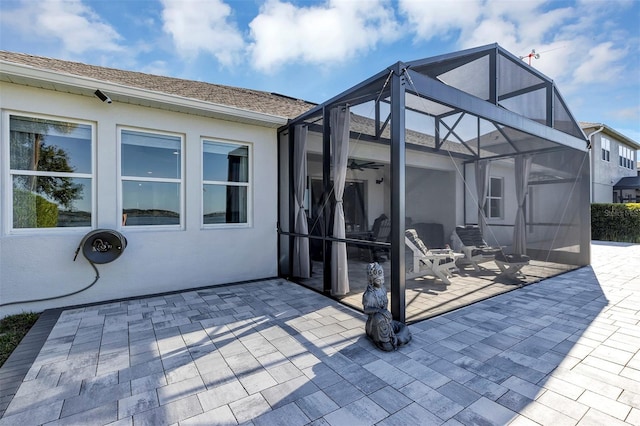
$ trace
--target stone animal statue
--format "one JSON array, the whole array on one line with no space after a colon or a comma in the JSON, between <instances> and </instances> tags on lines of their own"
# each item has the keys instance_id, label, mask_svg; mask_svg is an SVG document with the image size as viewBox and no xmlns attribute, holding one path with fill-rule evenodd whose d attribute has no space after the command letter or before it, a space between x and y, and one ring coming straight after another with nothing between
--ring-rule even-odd
<instances>
[{"instance_id":1,"label":"stone animal statue","mask_svg":"<svg viewBox=\"0 0 640 426\"><path fill-rule=\"evenodd\" d=\"M367 268L368 276L368 283L367 288L363 295L363 302L364 312L368 317L365 327L366 334L379 349L386 351L392 351L409 342L412 336L407 326L403 323L392 319L392 315L387 309L388 300L386 288L384 282L384 272L381 266L377 262L368 264Z\"/></svg>"}]
</instances>

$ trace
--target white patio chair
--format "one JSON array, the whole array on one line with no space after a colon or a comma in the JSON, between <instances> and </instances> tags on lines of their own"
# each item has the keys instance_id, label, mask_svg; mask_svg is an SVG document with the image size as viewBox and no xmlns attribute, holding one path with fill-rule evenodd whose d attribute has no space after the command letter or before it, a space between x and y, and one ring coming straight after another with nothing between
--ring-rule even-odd
<instances>
[{"instance_id":1,"label":"white patio chair","mask_svg":"<svg viewBox=\"0 0 640 426\"><path fill-rule=\"evenodd\" d=\"M405 232L405 243L412 253L413 257L407 276L409 278L413 278L426 275L431 275L441 280L446 284L450 284L449 277L453 276L453 272L458 271L455 260L464 256L462 253L456 253L452 250L448 249L441 249L429 250L424 244L414 229L407 229Z\"/></svg>"}]
</instances>

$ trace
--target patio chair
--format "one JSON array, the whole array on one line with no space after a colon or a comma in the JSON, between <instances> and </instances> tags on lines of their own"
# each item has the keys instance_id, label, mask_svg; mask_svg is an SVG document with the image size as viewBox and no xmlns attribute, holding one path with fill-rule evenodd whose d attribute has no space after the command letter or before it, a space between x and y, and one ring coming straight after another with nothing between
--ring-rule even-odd
<instances>
[{"instance_id":1,"label":"patio chair","mask_svg":"<svg viewBox=\"0 0 640 426\"><path fill-rule=\"evenodd\" d=\"M479 227L472 225L466 226L457 226L451 237L452 242L452 246L455 250L464 254L464 261L471 264L478 273L481 270L479 264L495 260L495 256L502 251L502 247L492 247L487 244L483 237Z\"/></svg>"},{"instance_id":2,"label":"patio chair","mask_svg":"<svg viewBox=\"0 0 640 426\"><path fill-rule=\"evenodd\" d=\"M411 278L427 275L431 275L441 280L446 284L450 284L449 277L453 276L453 272L457 271L456 260L464 256L463 254L455 252L449 249L439 249L429 250L425 245L418 235L415 229L407 229L405 232L405 244L411 250L413 257L411 264L409 265L407 275Z\"/></svg>"},{"instance_id":3,"label":"patio chair","mask_svg":"<svg viewBox=\"0 0 640 426\"><path fill-rule=\"evenodd\" d=\"M382 214L374 220L371 232L371 240L377 242L389 242L389 240L391 229L391 220L384 214ZM372 248L370 251L370 257L372 262L382 262L389 259L389 249L383 248Z\"/></svg>"}]
</instances>

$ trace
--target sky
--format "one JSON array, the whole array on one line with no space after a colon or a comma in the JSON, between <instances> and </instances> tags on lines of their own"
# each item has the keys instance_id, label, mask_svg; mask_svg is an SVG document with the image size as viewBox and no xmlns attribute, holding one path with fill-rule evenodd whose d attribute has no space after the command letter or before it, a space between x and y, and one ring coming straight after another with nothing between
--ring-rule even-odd
<instances>
[{"instance_id":1,"label":"sky","mask_svg":"<svg viewBox=\"0 0 640 426\"><path fill-rule=\"evenodd\" d=\"M603 123L640 143L640 0L494 0L105 0L0 0L0 49L123 69L279 93L317 103L325 101L399 61L410 61L493 43L497 43L555 81L576 120ZM534 48L540 58L528 58Z\"/></svg>"}]
</instances>

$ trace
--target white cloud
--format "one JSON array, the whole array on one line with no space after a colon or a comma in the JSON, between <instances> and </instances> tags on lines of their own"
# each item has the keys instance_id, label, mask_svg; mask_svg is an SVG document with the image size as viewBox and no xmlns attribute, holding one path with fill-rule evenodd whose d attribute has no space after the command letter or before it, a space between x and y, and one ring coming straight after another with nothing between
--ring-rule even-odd
<instances>
[{"instance_id":1,"label":"white cloud","mask_svg":"<svg viewBox=\"0 0 640 426\"><path fill-rule=\"evenodd\" d=\"M434 38L447 38L458 32L474 27L478 18L481 16L481 10L483 5L481 0L441 1L437 2L433 1L428 3L423 0L400 0L398 6L400 13L406 17L410 30L415 33L415 39L418 40L422 39L427 40Z\"/></svg>"},{"instance_id":2,"label":"white cloud","mask_svg":"<svg viewBox=\"0 0 640 426\"><path fill-rule=\"evenodd\" d=\"M253 41L249 48L253 61L252 65L257 69L268 72L293 61L302 61L321 65L344 60L373 49L381 42L393 42L400 36L393 10L386 0L367 1L333 0L318 6L300 7L278 0L269 0L260 8L260 14L249 24Z\"/></svg>"},{"instance_id":3,"label":"white cloud","mask_svg":"<svg viewBox=\"0 0 640 426\"><path fill-rule=\"evenodd\" d=\"M67 53L80 54L90 51L115 52L123 49L117 42L122 38L113 27L104 22L94 11L79 0L46 0L37 2L24 0L18 8L11 10L3 11L2 24L13 27L13 29L28 38L39 38L59 40Z\"/></svg>"},{"instance_id":4,"label":"white cloud","mask_svg":"<svg viewBox=\"0 0 640 426\"><path fill-rule=\"evenodd\" d=\"M597 45L590 49L585 56L585 60L576 68L573 74L577 83L585 83L604 82L621 78L623 67L616 63L625 57L626 51L622 49L618 49L614 47L612 42L605 42Z\"/></svg>"},{"instance_id":5,"label":"white cloud","mask_svg":"<svg viewBox=\"0 0 640 426\"><path fill-rule=\"evenodd\" d=\"M171 35L179 54L185 57L194 57L203 51L214 55L222 65L232 65L239 60L245 46L242 34L231 19L232 9L221 0L194 1L190 0L161 0L164 7L162 15L164 21L163 28L165 32Z\"/></svg>"}]
</instances>

